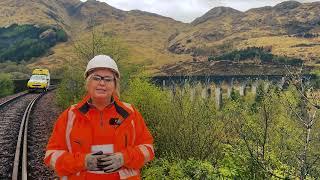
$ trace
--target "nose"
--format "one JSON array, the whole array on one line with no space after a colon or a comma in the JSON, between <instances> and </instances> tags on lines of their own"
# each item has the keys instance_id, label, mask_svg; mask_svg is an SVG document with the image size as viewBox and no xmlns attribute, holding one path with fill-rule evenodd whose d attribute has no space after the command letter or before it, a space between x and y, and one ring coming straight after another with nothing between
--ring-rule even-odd
<instances>
[{"instance_id":1,"label":"nose","mask_svg":"<svg viewBox=\"0 0 320 180\"><path fill-rule=\"evenodd\" d=\"M106 85L106 81L105 83L104 79L101 79L99 82L100 85Z\"/></svg>"}]
</instances>

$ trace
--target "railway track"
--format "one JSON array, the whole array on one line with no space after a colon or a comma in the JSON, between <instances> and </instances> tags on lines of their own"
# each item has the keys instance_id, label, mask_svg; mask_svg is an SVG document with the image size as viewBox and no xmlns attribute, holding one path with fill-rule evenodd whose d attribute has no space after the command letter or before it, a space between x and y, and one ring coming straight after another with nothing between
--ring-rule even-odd
<instances>
[{"instance_id":1,"label":"railway track","mask_svg":"<svg viewBox=\"0 0 320 180\"><path fill-rule=\"evenodd\" d=\"M19 93L18 95L11 96L11 97L4 100L0 102L0 108L13 101L28 94L27 92L21 92L23 93Z\"/></svg>"},{"instance_id":2,"label":"railway track","mask_svg":"<svg viewBox=\"0 0 320 180\"><path fill-rule=\"evenodd\" d=\"M29 104L26 109L23 116L19 131L18 139L16 147L14 162L13 166L12 179L15 180L19 179L26 180L28 176L27 170L28 166L27 161L27 146L28 146L27 142L28 136L28 129L29 117L34 104L43 94L42 92L41 94L37 95Z\"/></svg>"},{"instance_id":3,"label":"railway track","mask_svg":"<svg viewBox=\"0 0 320 180\"><path fill-rule=\"evenodd\" d=\"M28 152L28 144L31 144L32 150L33 152L34 148L39 154L36 160L41 162L43 164L42 159L45 153L39 151L36 146L39 146L38 142L34 140L34 137L28 137L29 135L33 136L33 131L39 127L32 127L32 130L28 130L29 123L34 124L38 124L35 122L29 122L29 116L38 117L30 114L32 110L33 112L33 107L36 103L45 93L37 94L23 93L5 101L0 104L0 173L0 179L14 179L12 180L21 179L26 180L29 176L29 179L39 179L39 177L32 177L28 171L30 168L34 171L46 171L44 166L40 168L36 169L32 167L32 163L28 162L30 159L30 152ZM45 179L51 179L54 177L52 173L48 172ZM47 141L47 135L43 140L41 150ZM41 130L40 134L43 134L43 128L49 128L45 125ZM32 118L36 121L38 119ZM38 174L40 173L32 172ZM38 134L39 137L39 131Z\"/></svg>"},{"instance_id":4,"label":"railway track","mask_svg":"<svg viewBox=\"0 0 320 180\"><path fill-rule=\"evenodd\" d=\"M18 131L23 123L22 119L24 115L25 110L33 99L39 95L35 94L25 94L20 96L12 98L5 102L1 104L0 109L0 140L0 179L13 179L13 173L15 156L17 143L20 132Z\"/></svg>"}]
</instances>

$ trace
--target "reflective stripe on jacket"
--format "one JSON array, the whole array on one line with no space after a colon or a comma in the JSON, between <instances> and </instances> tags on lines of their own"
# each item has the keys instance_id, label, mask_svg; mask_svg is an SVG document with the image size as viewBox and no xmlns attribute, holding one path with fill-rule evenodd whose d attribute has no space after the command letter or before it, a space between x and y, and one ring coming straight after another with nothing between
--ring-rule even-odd
<instances>
[{"instance_id":1,"label":"reflective stripe on jacket","mask_svg":"<svg viewBox=\"0 0 320 180\"><path fill-rule=\"evenodd\" d=\"M132 106L122 102L116 97L114 97L114 103L105 108L104 110L100 111L88 103L90 97L86 96L80 103L65 110L59 117L56 123L52 134L49 140L44 160L47 165L52 167L61 179L140 179L140 170L144 164L148 162L154 158L153 139L140 113ZM107 153L122 152L124 159L124 166L118 172L107 174L102 171L92 172L86 171L85 166L85 155L93 152L100 148L105 148Z\"/></svg>"}]
</instances>

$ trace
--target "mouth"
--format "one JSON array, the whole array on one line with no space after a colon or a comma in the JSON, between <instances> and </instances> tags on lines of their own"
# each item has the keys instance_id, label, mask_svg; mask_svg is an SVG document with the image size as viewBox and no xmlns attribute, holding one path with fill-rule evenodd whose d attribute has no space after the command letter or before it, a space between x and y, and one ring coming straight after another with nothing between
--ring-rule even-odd
<instances>
[{"instance_id":1,"label":"mouth","mask_svg":"<svg viewBox=\"0 0 320 180\"><path fill-rule=\"evenodd\" d=\"M96 92L101 93L105 93L107 91L104 89L96 89Z\"/></svg>"}]
</instances>

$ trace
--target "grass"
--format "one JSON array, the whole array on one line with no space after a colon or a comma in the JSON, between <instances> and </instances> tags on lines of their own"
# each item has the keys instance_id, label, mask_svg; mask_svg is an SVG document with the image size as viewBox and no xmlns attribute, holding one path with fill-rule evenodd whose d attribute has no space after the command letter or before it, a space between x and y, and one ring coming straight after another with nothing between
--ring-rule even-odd
<instances>
[{"instance_id":1,"label":"grass","mask_svg":"<svg viewBox=\"0 0 320 180\"><path fill-rule=\"evenodd\" d=\"M320 38L309 38L311 39L293 37L285 36L270 36L266 37L254 38L241 42L238 48L241 49L250 46L272 46L272 53L276 55L280 55L283 56L285 55L289 57L295 57L300 58L306 61L307 64L314 65L315 61L320 59L320 45L313 46L309 47L295 47L296 45L303 44L315 44L320 42Z\"/></svg>"}]
</instances>

